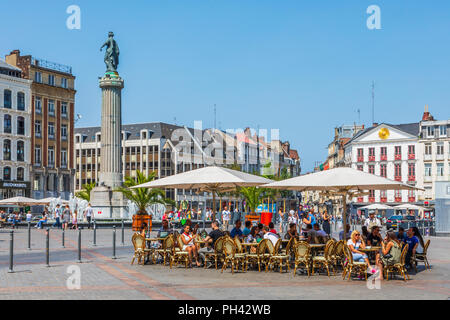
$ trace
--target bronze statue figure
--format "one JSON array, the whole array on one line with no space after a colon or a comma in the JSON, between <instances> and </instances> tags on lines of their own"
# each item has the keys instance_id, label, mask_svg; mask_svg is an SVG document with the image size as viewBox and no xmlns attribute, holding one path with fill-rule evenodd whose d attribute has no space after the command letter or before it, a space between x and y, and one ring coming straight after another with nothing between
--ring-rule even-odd
<instances>
[{"instance_id":1,"label":"bronze statue figure","mask_svg":"<svg viewBox=\"0 0 450 320\"><path fill-rule=\"evenodd\" d=\"M107 68L106 72L117 72L117 70L119 63L119 48L116 41L114 39L114 34L113 32L109 32L109 37L108 39L103 45L100 49L101 52L104 47L107 47L105 52L105 56L104 60Z\"/></svg>"}]
</instances>

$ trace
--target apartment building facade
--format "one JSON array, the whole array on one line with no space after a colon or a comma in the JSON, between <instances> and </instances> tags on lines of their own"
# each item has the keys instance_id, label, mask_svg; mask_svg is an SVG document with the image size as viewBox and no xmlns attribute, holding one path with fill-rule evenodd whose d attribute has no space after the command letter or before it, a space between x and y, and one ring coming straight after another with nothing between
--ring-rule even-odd
<instances>
[{"instance_id":1,"label":"apartment building facade","mask_svg":"<svg viewBox=\"0 0 450 320\"><path fill-rule=\"evenodd\" d=\"M68 200L73 190L73 179L75 174L73 153L74 149L74 120L75 98L76 91L74 87L75 83L75 77L72 73L71 67L37 58L30 55L22 56L19 50L13 50L6 58L6 62L21 69L23 78L32 80L31 89L31 170L30 174L32 183L31 194L33 198L40 199L48 197L61 197Z\"/></svg>"},{"instance_id":2,"label":"apartment building facade","mask_svg":"<svg viewBox=\"0 0 450 320\"><path fill-rule=\"evenodd\" d=\"M22 78L22 70L0 59L0 199L5 199L18 196L30 196L31 188L30 176L31 160L31 81Z\"/></svg>"}]
</instances>

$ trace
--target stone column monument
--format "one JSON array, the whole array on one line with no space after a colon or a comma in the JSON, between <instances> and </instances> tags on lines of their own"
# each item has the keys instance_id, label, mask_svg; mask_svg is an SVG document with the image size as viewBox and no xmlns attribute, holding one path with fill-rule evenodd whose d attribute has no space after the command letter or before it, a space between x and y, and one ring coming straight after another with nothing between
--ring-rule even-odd
<instances>
[{"instance_id":1,"label":"stone column monument","mask_svg":"<svg viewBox=\"0 0 450 320\"><path fill-rule=\"evenodd\" d=\"M122 123L121 104L121 92L124 87L124 81L118 74L117 69L119 62L119 48L114 38L114 34L110 32L109 37L100 50L107 46L105 57L105 63L107 67L106 73L99 81L99 85L102 90L101 142L99 179L98 184L91 192L91 204L94 211L94 217L97 219L109 219L127 217L127 202L122 193L115 191L117 187L122 186L123 179L122 172L122 156L121 151L122 147L121 130Z\"/></svg>"}]
</instances>

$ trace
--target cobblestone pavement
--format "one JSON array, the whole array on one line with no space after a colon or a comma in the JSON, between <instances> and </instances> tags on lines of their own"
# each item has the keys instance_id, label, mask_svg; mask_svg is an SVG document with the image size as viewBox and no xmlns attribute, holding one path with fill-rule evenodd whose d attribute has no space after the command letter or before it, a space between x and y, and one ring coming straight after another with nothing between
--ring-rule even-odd
<instances>
[{"instance_id":1,"label":"cobblestone pavement","mask_svg":"<svg viewBox=\"0 0 450 320\"><path fill-rule=\"evenodd\" d=\"M45 265L45 231L32 229L32 250L27 250L27 229L14 230L14 273L8 273L9 265L9 230L0 229L0 299L7 299L131 299L213 299L222 300L245 299L410 299L448 299L450 292L450 238L431 238L429 253L432 270L425 270L421 264L418 273L411 275L411 280L406 283L402 280L382 281L380 289L368 289L364 280L343 281L340 275L328 277L323 274L309 277L301 274L294 277L292 271L288 273L247 271L232 274L229 268L223 273L218 270L212 269L175 267L171 270L168 266L156 265L130 265L133 250L131 244L131 230L125 230L125 245L121 245L121 229L118 227L116 235L116 260L112 260L112 229L97 229L97 246L93 246L93 230L82 230L82 263L78 263L77 242L78 232L70 230L66 232L65 249L61 245L61 230L50 229L50 268ZM66 283L71 275L67 270L70 265L79 266L81 273L81 288L77 290L69 290Z\"/></svg>"}]
</instances>

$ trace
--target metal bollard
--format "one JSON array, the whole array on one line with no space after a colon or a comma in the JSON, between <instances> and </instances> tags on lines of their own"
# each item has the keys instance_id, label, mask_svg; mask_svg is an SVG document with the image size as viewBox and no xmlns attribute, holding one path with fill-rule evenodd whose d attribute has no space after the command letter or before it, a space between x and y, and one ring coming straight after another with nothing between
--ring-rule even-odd
<instances>
[{"instance_id":1,"label":"metal bollard","mask_svg":"<svg viewBox=\"0 0 450 320\"><path fill-rule=\"evenodd\" d=\"M124 221L122 218L121 226L122 230L120 231L122 232L121 237L122 235L121 242L122 246L124 246Z\"/></svg>"},{"instance_id":2,"label":"metal bollard","mask_svg":"<svg viewBox=\"0 0 450 320\"><path fill-rule=\"evenodd\" d=\"M117 259L116 254L116 227L114 224L113 229L113 254L112 259Z\"/></svg>"},{"instance_id":3,"label":"metal bollard","mask_svg":"<svg viewBox=\"0 0 450 320\"><path fill-rule=\"evenodd\" d=\"M62 247L65 248L65 232L63 228L62 233Z\"/></svg>"},{"instance_id":4,"label":"metal bollard","mask_svg":"<svg viewBox=\"0 0 450 320\"><path fill-rule=\"evenodd\" d=\"M49 233L50 229L48 227L46 230L46 267L50 267L49 260Z\"/></svg>"},{"instance_id":5,"label":"metal bollard","mask_svg":"<svg viewBox=\"0 0 450 320\"><path fill-rule=\"evenodd\" d=\"M79 229L78 238L78 261L76 262L80 263L82 262L81 259L81 229Z\"/></svg>"},{"instance_id":6,"label":"metal bollard","mask_svg":"<svg viewBox=\"0 0 450 320\"><path fill-rule=\"evenodd\" d=\"M28 250L31 250L31 224L32 223L28 222Z\"/></svg>"},{"instance_id":7,"label":"metal bollard","mask_svg":"<svg viewBox=\"0 0 450 320\"><path fill-rule=\"evenodd\" d=\"M96 246L96 232L97 228L95 220L94 219L93 234L93 246Z\"/></svg>"},{"instance_id":8,"label":"metal bollard","mask_svg":"<svg viewBox=\"0 0 450 320\"><path fill-rule=\"evenodd\" d=\"M9 261L9 268L8 273L14 273L13 268L13 257L14 239L14 231L10 231L10 244Z\"/></svg>"}]
</instances>

